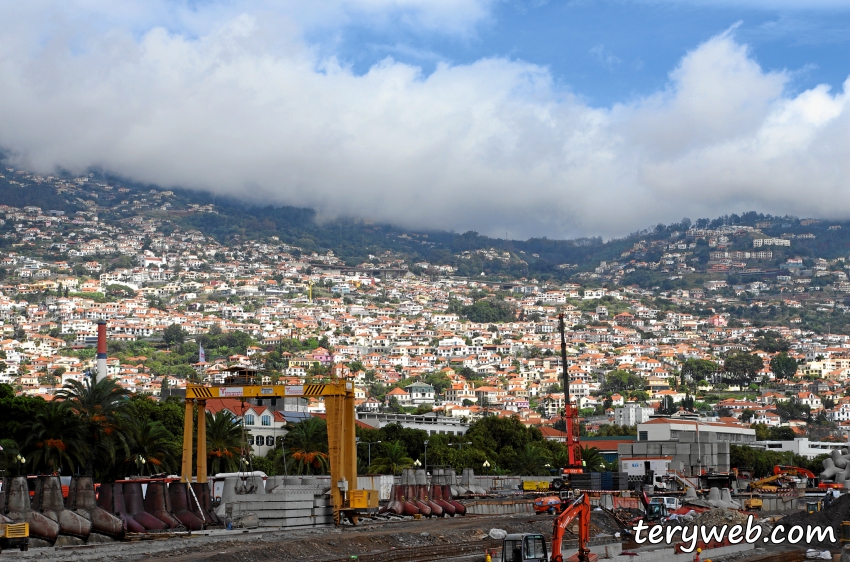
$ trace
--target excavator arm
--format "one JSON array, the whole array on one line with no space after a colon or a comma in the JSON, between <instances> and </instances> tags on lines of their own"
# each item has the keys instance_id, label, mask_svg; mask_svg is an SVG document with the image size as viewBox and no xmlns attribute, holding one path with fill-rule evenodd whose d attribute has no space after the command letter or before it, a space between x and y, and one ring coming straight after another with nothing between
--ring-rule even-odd
<instances>
[{"instance_id":1,"label":"excavator arm","mask_svg":"<svg viewBox=\"0 0 850 562\"><path fill-rule=\"evenodd\" d=\"M752 489L757 489L765 485L778 480L786 474L780 473L758 480L754 481L749 484Z\"/></svg>"},{"instance_id":2,"label":"excavator arm","mask_svg":"<svg viewBox=\"0 0 850 562\"><path fill-rule=\"evenodd\" d=\"M588 494L582 494L565 509L559 515L554 521L552 539L552 549L551 562L564 562L561 552L564 532L574 519L578 516L578 558L579 562L590 562L590 551L588 547L590 536L590 522L591 512Z\"/></svg>"},{"instance_id":3,"label":"excavator arm","mask_svg":"<svg viewBox=\"0 0 850 562\"><path fill-rule=\"evenodd\" d=\"M811 471L807 469L801 467L781 465L775 465L773 471L774 475L778 475L787 474L793 476L804 476L807 478L812 479L816 478L815 474Z\"/></svg>"}]
</instances>

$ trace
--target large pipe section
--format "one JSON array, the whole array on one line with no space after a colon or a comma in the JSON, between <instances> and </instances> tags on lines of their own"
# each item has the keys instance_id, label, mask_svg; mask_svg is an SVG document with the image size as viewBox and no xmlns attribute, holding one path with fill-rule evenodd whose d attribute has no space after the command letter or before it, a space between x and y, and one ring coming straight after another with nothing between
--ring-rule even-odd
<instances>
[{"instance_id":1,"label":"large pipe section","mask_svg":"<svg viewBox=\"0 0 850 562\"><path fill-rule=\"evenodd\" d=\"M107 328L106 321L100 319L97 324L97 353L96 357L97 367L97 377L101 380L105 380L107 377Z\"/></svg>"}]
</instances>

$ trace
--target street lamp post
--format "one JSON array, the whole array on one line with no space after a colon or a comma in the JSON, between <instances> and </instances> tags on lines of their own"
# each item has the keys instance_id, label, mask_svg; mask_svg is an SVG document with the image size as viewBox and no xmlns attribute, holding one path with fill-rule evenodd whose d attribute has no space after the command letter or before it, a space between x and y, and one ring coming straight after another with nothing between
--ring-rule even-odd
<instances>
[{"instance_id":1,"label":"street lamp post","mask_svg":"<svg viewBox=\"0 0 850 562\"><path fill-rule=\"evenodd\" d=\"M368 465L371 466L371 445L373 444L377 444L382 443L382 441L368 442L361 442L359 438L357 438L357 443L358 445L363 444L367 445L368 455Z\"/></svg>"},{"instance_id":2,"label":"street lamp post","mask_svg":"<svg viewBox=\"0 0 850 562\"><path fill-rule=\"evenodd\" d=\"M424 469L427 475L427 448L429 441L430 440L424 440Z\"/></svg>"},{"instance_id":3,"label":"street lamp post","mask_svg":"<svg viewBox=\"0 0 850 562\"><path fill-rule=\"evenodd\" d=\"M490 466L491 466L488 460L485 459L483 465L482 465L485 471L485 473L486 475L489 471Z\"/></svg>"}]
</instances>

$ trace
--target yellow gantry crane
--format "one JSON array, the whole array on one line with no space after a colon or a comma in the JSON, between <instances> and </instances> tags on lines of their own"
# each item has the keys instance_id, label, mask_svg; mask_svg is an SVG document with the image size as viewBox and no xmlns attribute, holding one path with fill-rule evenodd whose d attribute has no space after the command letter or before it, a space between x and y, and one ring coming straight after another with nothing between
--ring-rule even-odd
<instances>
[{"instance_id":1,"label":"yellow gantry crane","mask_svg":"<svg viewBox=\"0 0 850 562\"><path fill-rule=\"evenodd\" d=\"M255 377L235 376L226 378L224 385L206 386L190 384L186 390L181 481L192 482L192 444L194 409L198 408L196 482L207 483L207 464L205 414L206 400L216 398L322 397L326 406L332 503L335 523L339 525L343 514L356 523L358 510L378 507L378 493L374 490L358 490L355 427L354 386L352 382L333 378L330 382L319 384L285 385L257 385Z\"/></svg>"}]
</instances>

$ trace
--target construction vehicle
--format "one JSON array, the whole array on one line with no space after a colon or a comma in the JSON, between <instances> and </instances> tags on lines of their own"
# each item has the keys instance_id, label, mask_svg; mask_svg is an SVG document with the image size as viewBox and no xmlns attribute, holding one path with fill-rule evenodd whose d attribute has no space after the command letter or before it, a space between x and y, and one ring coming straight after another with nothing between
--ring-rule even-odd
<instances>
[{"instance_id":1,"label":"construction vehicle","mask_svg":"<svg viewBox=\"0 0 850 562\"><path fill-rule=\"evenodd\" d=\"M667 519L669 515L669 511L666 502L652 502L645 491L640 491L639 496L640 500L645 512L644 516L636 518L635 522L641 519L651 526L654 525L659 524Z\"/></svg>"},{"instance_id":2,"label":"construction vehicle","mask_svg":"<svg viewBox=\"0 0 850 562\"><path fill-rule=\"evenodd\" d=\"M667 508L668 512L677 509L681 507L681 503L679 498L668 496L655 496L650 499L650 504L663 504Z\"/></svg>"},{"instance_id":3,"label":"construction vehicle","mask_svg":"<svg viewBox=\"0 0 850 562\"><path fill-rule=\"evenodd\" d=\"M27 551L29 547L29 523L25 522L17 523L9 523L1 521L4 517L0 516L0 552L5 549L17 548L21 551Z\"/></svg>"},{"instance_id":4,"label":"construction vehicle","mask_svg":"<svg viewBox=\"0 0 850 562\"><path fill-rule=\"evenodd\" d=\"M757 480L750 482L747 488L751 491L755 491L774 492L784 488L793 487L794 484L802 483L804 478L814 480L816 477L812 472L804 468L790 466L776 465L773 469L773 475Z\"/></svg>"},{"instance_id":5,"label":"construction vehicle","mask_svg":"<svg viewBox=\"0 0 850 562\"><path fill-rule=\"evenodd\" d=\"M571 401L567 365L564 314L559 314L559 327L561 350L562 371L565 409L564 408L565 432L567 436L566 444L568 451L568 464L560 469L560 477L552 480L551 489L558 491L562 489L571 487L570 480L571 474L584 474L584 463L582 459L580 440L579 412L578 406Z\"/></svg>"},{"instance_id":6,"label":"construction vehicle","mask_svg":"<svg viewBox=\"0 0 850 562\"><path fill-rule=\"evenodd\" d=\"M550 484L548 481L537 481L527 480L522 482L522 490L528 492L533 492L548 491Z\"/></svg>"},{"instance_id":7,"label":"construction vehicle","mask_svg":"<svg viewBox=\"0 0 850 562\"><path fill-rule=\"evenodd\" d=\"M582 562L594 562L598 557L589 551L591 507L589 498L586 494L582 494L572 502L554 519L552 538L552 551L551 558L547 557L545 538L541 534L525 533L508 534L504 539L503 544L501 562L563 562L563 557L561 553L564 533L574 519L578 518L578 546L577 561Z\"/></svg>"},{"instance_id":8,"label":"construction vehicle","mask_svg":"<svg viewBox=\"0 0 850 562\"><path fill-rule=\"evenodd\" d=\"M533 508L536 514L540 514L545 513L554 514L559 511L562 504L560 496L548 495L536 499L533 503Z\"/></svg>"},{"instance_id":9,"label":"construction vehicle","mask_svg":"<svg viewBox=\"0 0 850 562\"><path fill-rule=\"evenodd\" d=\"M763 501L760 495L752 492L750 492L748 498L744 500L743 505L744 509L748 511L763 511Z\"/></svg>"}]
</instances>

